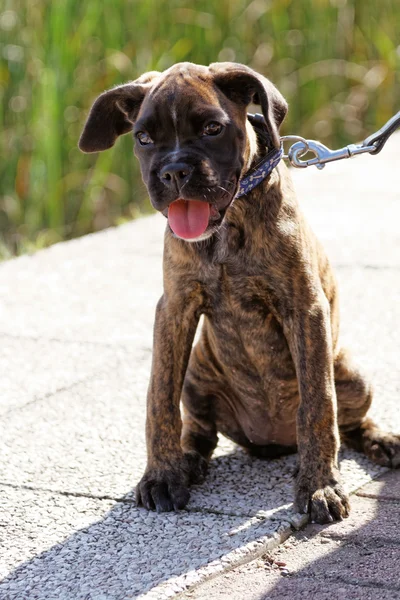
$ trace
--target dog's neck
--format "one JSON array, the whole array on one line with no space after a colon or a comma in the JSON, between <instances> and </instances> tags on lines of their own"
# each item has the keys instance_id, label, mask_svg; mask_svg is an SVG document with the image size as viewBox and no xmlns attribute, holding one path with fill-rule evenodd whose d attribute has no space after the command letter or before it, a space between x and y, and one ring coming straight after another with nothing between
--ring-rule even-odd
<instances>
[{"instance_id":1,"label":"dog's neck","mask_svg":"<svg viewBox=\"0 0 400 600\"><path fill-rule=\"evenodd\" d=\"M256 132L249 120L246 120L246 147L244 157L244 165L243 169L242 176L245 176L247 172L251 170L251 169L260 157L260 151L258 139Z\"/></svg>"}]
</instances>

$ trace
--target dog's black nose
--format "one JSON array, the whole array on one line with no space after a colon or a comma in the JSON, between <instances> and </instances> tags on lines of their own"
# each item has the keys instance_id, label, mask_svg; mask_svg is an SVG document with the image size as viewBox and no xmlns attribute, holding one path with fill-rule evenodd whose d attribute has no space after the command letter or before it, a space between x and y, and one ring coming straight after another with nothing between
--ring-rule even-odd
<instances>
[{"instance_id":1,"label":"dog's black nose","mask_svg":"<svg viewBox=\"0 0 400 600\"><path fill-rule=\"evenodd\" d=\"M185 163L170 163L162 168L159 175L161 180L167 187L180 189L188 180L194 168Z\"/></svg>"}]
</instances>

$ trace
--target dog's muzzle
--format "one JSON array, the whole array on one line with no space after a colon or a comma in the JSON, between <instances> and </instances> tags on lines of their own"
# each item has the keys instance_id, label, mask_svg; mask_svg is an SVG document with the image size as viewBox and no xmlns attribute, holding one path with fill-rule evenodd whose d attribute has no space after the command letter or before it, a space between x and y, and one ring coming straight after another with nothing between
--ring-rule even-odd
<instances>
[{"instance_id":1,"label":"dog's muzzle","mask_svg":"<svg viewBox=\"0 0 400 600\"><path fill-rule=\"evenodd\" d=\"M167 218L171 229L176 236L189 241L197 241L209 237L222 223L226 210L232 202L235 189L231 193L219 184L219 177L212 167L208 160L204 158L193 165L187 160L168 161L161 166L156 176L164 189L157 192L157 201L152 204ZM163 207L158 200L165 198Z\"/></svg>"}]
</instances>

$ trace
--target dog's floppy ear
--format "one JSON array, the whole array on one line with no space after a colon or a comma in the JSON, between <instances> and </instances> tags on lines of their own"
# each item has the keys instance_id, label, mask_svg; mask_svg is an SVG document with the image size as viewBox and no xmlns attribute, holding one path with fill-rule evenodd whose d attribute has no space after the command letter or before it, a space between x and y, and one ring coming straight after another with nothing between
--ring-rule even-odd
<instances>
[{"instance_id":1,"label":"dog's floppy ear","mask_svg":"<svg viewBox=\"0 0 400 600\"><path fill-rule=\"evenodd\" d=\"M280 148L280 143L279 128L286 115L288 108L287 102L273 84L265 77L246 66L241 64L225 62L226 63L214 63L209 66L210 73L212 74L215 84L223 93L233 101L246 106L251 103L261 105L262 112L273 143L276 148Z\"/></svg>"},{"instance_id":2,"label":"dog's floppy ear","mask_svg":"<svg viewBox=\"0 0 400 600\"><path fill-rule=\"evenodd\" d=\"M150 72L143 75L138 79L127 84L116 87L101 94L95 101L91 109L79 141L79 149L86 153L96 152L105 150L113 146L118 136L128 133L132 129L141 105L145 96L152 86L155 78L159 76L159 72Z\"/></svg>"}]
</instances>

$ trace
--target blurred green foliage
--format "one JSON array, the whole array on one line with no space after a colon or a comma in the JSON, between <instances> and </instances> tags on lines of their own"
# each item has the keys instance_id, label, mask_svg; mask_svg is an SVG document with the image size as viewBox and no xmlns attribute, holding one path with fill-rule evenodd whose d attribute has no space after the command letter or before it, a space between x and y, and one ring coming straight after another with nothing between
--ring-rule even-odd
<instances>
[{"instance_id":1,"label":"blurred green foliage","mask_svg":"<svg viewBox=\"0 0 400 600\"><path fill-rule=\"evenodd\" d=\"M0 7L0 149L0 252L5 256L100 229L151 210L132 150L132 139L126 135L113 149L98 155L84 156L77 148L77 141L91 102L103 90L136 77L150 69L162 70L177 62L187 60L203 64L219 60L243 62L268 76L289 100L290 110L283 131L319 139L332 146L358 141L373 131L399 109L400 87L400 0L199 0L188 2L176 0L2 0Z\"/></svg>"}]
</instances>

